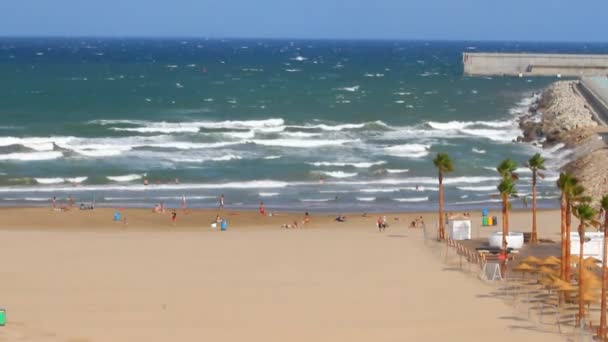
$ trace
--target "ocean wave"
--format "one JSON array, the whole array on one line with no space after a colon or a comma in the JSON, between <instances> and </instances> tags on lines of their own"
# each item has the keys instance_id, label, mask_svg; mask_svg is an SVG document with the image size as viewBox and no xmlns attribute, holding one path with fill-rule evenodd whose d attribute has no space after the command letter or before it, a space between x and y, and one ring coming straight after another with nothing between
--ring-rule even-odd
<instances>
[{"instance_id":1,"label":"ocean wave","mask_svg":"<svg viewBox=\"0 0 608 342\"><path fill-rule=\"evenodd\" d=\"M222 161L239 160L243 157L236 155L229 154L224 156L219 157L211 158L212 161Z\"/></svg>"},{"instance_id":2,"label":"ocean wave","mask_svg":"<svg viewBox=\"0 0 608 342\"><path fill-rule=\"evenodd\" d=\"M398 173L396 174L401 173L405 173L409 172L409 169L387 169L385 170L389 173L394 173L392 174Z\"/></svg>"},{"instance_id":3,"label":"ocean wave","mask_svg":"<svg viewBox=\"0 0 608 342\"><path fill-rule=\"evenodd\" d=\"M485 154L486 152L486 151L482 149L472 148L472 152L479 154Z\"/></svg>"},{"instance_id":4,"label":"ocean wave","mask_svg":"<svg viewBox=\"0 0 608 342\"><path fill-rule=\"evenodd\" d=\"M279 155L273 155L269 156L266 156L262 159L268 160L272 160L279 159L283 156Z\"/></svg>"},{"instance_id":5,"label":"ocean wave","mask_svg":"<svg viewBox=\"0 0 608 342\"><path fill-rule=\"evenodd\" d=\"M44 185L51 184L60 184L65 182L64 178L34 178L35 181L40 184L46 184Z\"/></svg>"},{"instance_id":6,"label":"ocean wave","mask_svg":"<svg viewBox=\"0 0 608 342\"><path fill-rule=\"evenodd\" d=\"M141 180L144 176L145 175L135 174L127 174L129 175L113 176L107 176L106 178L112 181L119 182L131 182L137 180Z\"/></svg>"},{"instance_id":7,"label":"ocean wave","mask_svg":"<svg viewBox=\"0 0 608 342\"><path fill-rule=\"evenodd\" d=\"M281 133L281 136L291 137L300 138L305 138L318 137L322 135L321 133L298 132L297 132L285 132Z\"/></svg>"},{"instance_id":8,"label":"ocean wave","mask_svg":"<svg viewBox=\"0 0 608 342\"><path fill-rule=\"evenodd\" d=\"M513 121L461 121L439 122L429 121L425 123L432 128L442 130L457 130L471 127L476 126L483 126L487 127L498 128L513 127L516 123Z\"/></svg>"},{"instance_id":9,"label":"ocean wave","mask_svg":"<svg viewBox=\"0 0 608 342\"><path fill-rule=\"evenodd\" d=\"M335 199L329 198L324 198L322 199L299 199L299 201L304 202L328 202Z\"/></svg>"},{"instance_id":10,"label":"ocean wave","mask_svg":"<svg viewBox=\"0 0 608 342\"><path fill-rule=\"evenodd\" d=\"M360 88L359 84L354 86L348 87L337 88L337 90L351 92L355 92L359 90Z\"/></svg>"},{"instance_id":11,"label":"ocean wave","mask_svg":"<svg viewBox=\"0 0 608 342\"><path fill-rule=\"evenodd\" d=\"M270 146L284 147L301 148L310 148L326 146L334 146L343 145L349 143L355 142L358 140L326 140L316 139L312 140L296 139L273 139L271 140L250 140L246 141L257 145Z\"/></svg>"},{"instance_id":12,"label":"ocean wave","mask_svg":"<svg viewBox=\"0 0 608 342\"><path fill-rule=\"evenodd\" d=\"M0 187L0 193L5 192L9 193L22 192L60 192L64 191L69 192L107 191L128 191L139 192L153 190L183 190L206 189L261 189L284 188L291 184L282 181L266 180L255 180L253 181L232 182L220 183L191 183L169 184L155 184L145 185L141 184L121 185L84 185L76 187L70 186L30 186L8 187Z\"/></svg>"},{"instance_id":13,"label":"ocean wave","mask_svg":"<svg viewBox=\"0 0 608 342\"><path fill-rule=\"evenodd\" d=\"M23 138L13 137L0 137L0 147L5 147L9 146L18 145L23 146L29 149L40 152L47 151L52 151L54 148L54 143L64 143L76 139L73 137L54 137L27 137Z\"/></svg>"},{"instance_id":14,"label":"ocean wave","mask_svg":"<svg viewBox=\"0 0 608 342\"><path fill-rule=\"evenodd\" d=\"M262 197L274 197L280 195L280 193L276 192L259 192L259 196Z\"/></svg>"},{"instance_id":15,"label":"ocean wave","mask_svg":"<svg viewBox=\"0 0 608 342\"><path fill-rule=\"evenodd\" d=\"M349 178L357 176L357 173L348 173L341 171L321 171L320 173L325 175L329 177L336 178Z\"/></svg>"},{"instance_id":16,"label":"ocean wave","mask_svg":"<svg viewBox=\"0 0 608 342\"><path fill-rule=\"evenodd\" d=\"M361 192L368 193L378 193L378 192L382 193L393 192L398 192L401 190L398 188L370 188L366 189L362 189L358 190Z\"/></svg>"},{"instance_id":17,"label":"ocean wave","mask_svg":"<svg viewBox=\"0 0 608 342\"><path fill-rule=\"evenodd\" d=\"M394 156L401 157L415 158L419 158L427 156L429 152L430 145L416 144L403 144L401 145L397 145L386 147L382 150L387 154Z\"/></svg>"},{"instance_id":18,"label":"ocean wave","mask_svg":"<svg viewBox=\"0 0 608 342\"><path fill-rule=\"evenodd\" d=\"M376 199L376 197L356 197L356 200L359 201L369 202L377 200Z\"/></svg>"},{"instance_id":19,"label":"ocean wave","mask_svg":"<svg viewBox=\"0 0 608 342\"><path fill-rule=\"evenodd\" d=\"M429 199L428 195L427 197L420 197L402 198L393 198L394 201L401 202L424 202L429 200Z\"/></svg>"},{"instance_id":20,"label":"ocean wave","mask_svg":"<svg viewBox=\"0 0 608 342\"><path fill-rule=\"evenodd\" d=\"M497 189L498 188L494 185L490 186L471 186L461 187L457 187L457 189L464 191L493 191Z\"/></svg>"},{"instance_id":21,"label":"ocean wave","mask_svg":"<svg viewBox=\"0 0 608 342\"><path fill-rule=\"evenodd\" d=\"M34 152L16 153L0 154L0 161L40 161L57 159L63 157L63 152L51 151L53 152Z\"/></svg>"},{"instance_id":22,"label":"ocean wave","mask_svg":"<svg viewBox=\"0 0 608 342\"><path fill-rule=\"evenodd\" d=\"M387 163L384 161L379 161L375 162L312 162L307 164L312 165L318 167L325 167L323 166L330 167L334 166L337 167L342 167L351 166L357 168L369 168L376 165L382 165Z\"/></svg>"}]
</instances>

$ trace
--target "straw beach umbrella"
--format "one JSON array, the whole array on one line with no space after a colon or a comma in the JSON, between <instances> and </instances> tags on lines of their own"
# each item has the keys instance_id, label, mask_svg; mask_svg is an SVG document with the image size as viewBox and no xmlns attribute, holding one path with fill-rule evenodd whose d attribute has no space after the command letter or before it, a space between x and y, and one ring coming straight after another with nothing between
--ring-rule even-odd
<instances>
[{"instance_id":1,"label":"straw beach umbrella","mask_svg":"<svg viewBox=\"0 0 608 342\"><path fill-rule=\"evenodd\" d=\"M533 264L537 264L541 262L542 261L538 258L534 256L531 255L521 260L522 263Z\"/></svg>"}]
</instances>

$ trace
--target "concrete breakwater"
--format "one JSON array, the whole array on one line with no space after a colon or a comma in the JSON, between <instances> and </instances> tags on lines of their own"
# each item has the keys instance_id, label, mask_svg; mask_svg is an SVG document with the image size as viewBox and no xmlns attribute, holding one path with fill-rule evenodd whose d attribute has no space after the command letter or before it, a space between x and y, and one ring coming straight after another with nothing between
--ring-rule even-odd
<instances>
[{"instance_id":1,"label":"concrete breakwater","mask_svg":"<svg viewBox=\"0 0 608 342\"><path fill-rule=\"evenodd\" d=\"M608 55L572 54L545 54L523 53L463 53L464 74L473 76L480 75L488 76L493 75L516 76L563 76L574 77L608 75Z\"/></svg>"}]
</instances>

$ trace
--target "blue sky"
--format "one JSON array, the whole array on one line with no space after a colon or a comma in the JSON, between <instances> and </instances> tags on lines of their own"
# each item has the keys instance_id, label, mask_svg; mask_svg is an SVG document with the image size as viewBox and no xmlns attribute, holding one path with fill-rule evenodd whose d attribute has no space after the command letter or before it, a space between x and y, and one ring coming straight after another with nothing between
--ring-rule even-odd
<instances>
[{"instance_id":1,"label":"blue sky","mask_svg":"<svg viewBox=\"0 0 608 342\"><path fill-rule=\"evenodd\" d=\"M0 0L0 35L7 36L19 35L86 36L220 37L317 38L493 40L608 41L608 0L376 0L138 0Z\"/></svg>"}]
</instances>

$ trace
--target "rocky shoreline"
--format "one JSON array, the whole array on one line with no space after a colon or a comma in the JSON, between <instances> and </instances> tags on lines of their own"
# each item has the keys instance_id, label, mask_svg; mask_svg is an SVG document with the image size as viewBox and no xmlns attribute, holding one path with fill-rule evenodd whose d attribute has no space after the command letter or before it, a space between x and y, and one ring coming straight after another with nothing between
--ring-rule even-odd
<instances>
[{"instance_id":1,"label":"rocky shoreline","mask_svg":"<svg viewBox=\"0 0 608 342\"><path fill-rule=\"evenodd\" d=\"M568 156L564 164L560 165L559 171L568 171L573 173L580 181L586 190L586 194L592 197L596 204L603 195L608 194L607 172L608 168L608 146L598 130L599 123L595 120L596 115L584 96L578 91L579 81L558 81L549 86L530 107L528 113L520 117L519 122L523 134L516 140L555 150L564 150Z\"/></svg>"}]
</instances>

